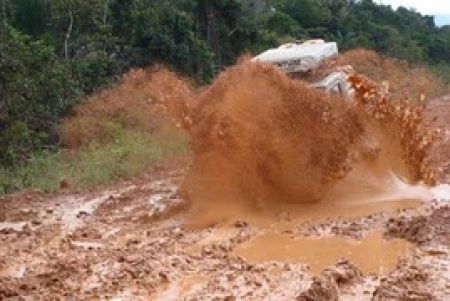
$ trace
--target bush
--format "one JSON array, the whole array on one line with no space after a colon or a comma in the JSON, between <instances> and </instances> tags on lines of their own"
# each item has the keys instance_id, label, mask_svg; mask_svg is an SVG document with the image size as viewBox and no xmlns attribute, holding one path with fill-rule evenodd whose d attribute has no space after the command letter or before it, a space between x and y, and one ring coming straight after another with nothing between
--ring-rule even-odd
<instances>
[{"instance_id":1,"label":"bush","mask_svg":"<svg viewBox=\"0 0 450 301\"><path fill-rule=\"evenodd\" d=\"M36 188L48 191L58 190L61 181L66 180L76 188L86 188L127 177L135 176L150 166L156 161L185 153L188 148L188 135L178 128L165 112L185 103L186 98L190 98L192 93L189 83L181 79L174 73L162 67L156 67L148 70L138 69L126 73L118 84L95 94L74 108L70 117L64 120L57 128L62 144L67 148L56 151L36 151L13 166L0 168L0 192L8 193L22 188ZM30 133L25 124L18 124L10 129L11 145L20 145L22 140L31 139ZM11 155L18 154L13 151Z\"/></svg>"},{"instance_id":2,"label":"bush","mask_svg":"<svg viewBox=\"0 0 450 301\"><path fill-rule=\"evenodd\" d=\"M432 67L432 70L448 85L450 85L450 64L444 62L440 62L442 63L437 64Z\"/></svg>"},{"instance_id":3,"label":"bush","mask_svg":"<svg viewBox=\"0 0 450 301\"><path fill-rule=\"evenodd\" d=\"M68 62L58 61L54 54L54 49L43 41L34 41L28 36L20 34L12 28L8 28L7 36L0 46L0 164L12 165L25 159L30 152L38 147L56 142L55 130L59 119L66 115L83 92L77 88L76 80L72 77L71 67Z\"/></svg>"}]
</instances>

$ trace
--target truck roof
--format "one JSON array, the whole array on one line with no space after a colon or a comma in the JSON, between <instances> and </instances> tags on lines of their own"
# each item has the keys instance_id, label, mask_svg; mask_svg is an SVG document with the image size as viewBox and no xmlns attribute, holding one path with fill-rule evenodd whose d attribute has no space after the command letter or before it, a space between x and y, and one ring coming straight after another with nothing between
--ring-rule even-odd
<instances>
[{"instance_id":1,"label":"truck roof","mask_svg":"<svg viewBox=\"0 0 450 301\"><path fill-rule=\"evenodd\" d=\"M298 72L311 70L317 68L324 59L338 54L338 47L336 42L325 42L322 40L311 40L300 44L296 43L283 44L277 48L270 49L253 58L254 61L257 61L271 63L276 65L287 72Z\"/></svg>"}]
</instances>

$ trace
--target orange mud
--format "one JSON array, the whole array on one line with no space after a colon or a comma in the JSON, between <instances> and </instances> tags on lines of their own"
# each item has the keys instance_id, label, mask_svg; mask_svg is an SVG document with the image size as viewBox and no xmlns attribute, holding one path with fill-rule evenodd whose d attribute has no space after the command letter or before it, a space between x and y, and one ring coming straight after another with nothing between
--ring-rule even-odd
<instances>
[{"instance_id":1,"label":"orange mud","mask_svg":"<svg viewBox=\"0 0 450 301\"><path fill-rule=\"evenodd\" d=\"M134 69L123 75L119 83L110 88L101 91L95 94L75 107L70 115L58 128L58 132L64 146L71 149L75 149L95 141L100 143L116 140L117 130L129 130L152 134L162 132L173 125L168 118L168 114L161 113L162 110L169 110L174 117L178 118L185 111L183 106L189 102L191 91L188 83L175 73L162 66L157 65L146 69Z\"/></svg>"},{"instance_id":2,"label":"orange mud","mask_svg":"<svg viewBox=\"0 0 450 301\"><path fill-rule=\"evenodd\" d=\"M411 107L405 102L395 102L378 90L377 86L361 76L355 75L349 77L355 88L355 100L351 101L310 88L302 81L290 79L272 66L245 62L224 71L210 87L198 92L196 105L192 108L185 106L182 120L191 137L194 160L181 190L186 198L192 201L206 223L233 216L242 209L261 209L274 204L291 203L332 202L337 198L363 201L367 197L380 201L385 193L390 201L395 194L400 199L422 199L422 194L404 197L396 193L403 183L416 184L422 182L434 185L437 176L429 166L428 151L435 137L434 133L425 130L421 107Z\"/></svg>"}]
</instances>

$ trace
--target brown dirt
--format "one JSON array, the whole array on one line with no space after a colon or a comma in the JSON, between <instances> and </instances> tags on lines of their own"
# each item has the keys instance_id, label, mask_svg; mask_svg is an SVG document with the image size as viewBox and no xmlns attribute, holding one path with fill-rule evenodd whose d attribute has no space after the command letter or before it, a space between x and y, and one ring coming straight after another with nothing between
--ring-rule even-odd
<instances>
[{"instance_id":1,"label":"brown dirt","mask_svg":"<svg viewBox=\"0 0 450 301\"><path fill-rule=\"evenodd\" d=\"M350 285L354 282L362 278L362 272L357 267L345 260L336 263L336 265L325 269L318 277L313 278L312 283L309 289L301 293L297 298L297 300L302 301L329 300L338 300L339 296L339 288L348 285Z\"/></svg>"},{"instance_id":2,"label":"brown dirt","mask_svg":"<svg viewBox=\"0 0 450 301\"><path fill-rule=\"evenodd\" d=\"M424 244L432 242L450 246L450 207L449 205L436 209L429 216L407 217L403 216L398 218L394 218L388 221L387 228L387 234L390 236L403 238L418 244Z\"/></svg>"},{"instance_id":3,"label":"brown dirt","mask_svg":"<svg viewBox=\"0 0 450 301\"><path fill-rule=\"evenodd\" d=\"M387 277L382 279L380 284L374 292L373 295L373 300L392 300L425 301L440 300L433 295L432 288L427 285L430 281L429 277L429 273L426 268L414 266L415 265L406 265L396 270Z\"/></svg>"}]
</instances>

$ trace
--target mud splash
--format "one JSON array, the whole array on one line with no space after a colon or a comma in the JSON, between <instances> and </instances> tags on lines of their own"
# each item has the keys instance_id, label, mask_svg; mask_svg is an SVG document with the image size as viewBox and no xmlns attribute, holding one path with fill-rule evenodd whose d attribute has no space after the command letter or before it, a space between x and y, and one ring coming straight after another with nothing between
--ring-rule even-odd
<instances>
[{"instance_id":1,"label":"mud splash","mask_svg":"<svg viewBox=\"0 0 450 301\"><path fill-rule=\"evenodd\" d=\"M354 240L337 237L332 237L297 239L293 239L286 235L268 232L258 236L246 243L238 247L235 251L235 255L240 256L251 262L272 261L287 261L304 263L309 265L312 273L316 275L326 267L333 264L343 257L355 263L364 274L375 273L384 273L388 272L394 268L398 261L399 257L406 255L413 250L414 245L404 240L399 239L385 240L381 232L375 232L371 233L361 241Z\"/></svg>"},{"instance_id":2,"label":"mud splash","mask_svg":"<svg viewBox=\"0 0 450 301\"><path fill-rule=\"evenodd\" d=\"M390 100L377 86L361 76L356 75L349 77L355 88L355 101L350 101L309 88L306 83L291 79L271 66L245 62L223 72L210 87L198 93L198 104L186 110L182 121L192 137L194 160L181 190L185 198L194 201L194 209L207 216L203 219L212 221L233 216L242 209L263 209L274 204L319 202L326 203L344 199L349 202L377 202L407 199L425 200L431 195L424 186L412 187L421 183L436 184L437 175L430 167L428 156L429 149L436 137L436 133L425 129L421 106L410 106L406 102Z\"/></svg>"}]
</instances>

